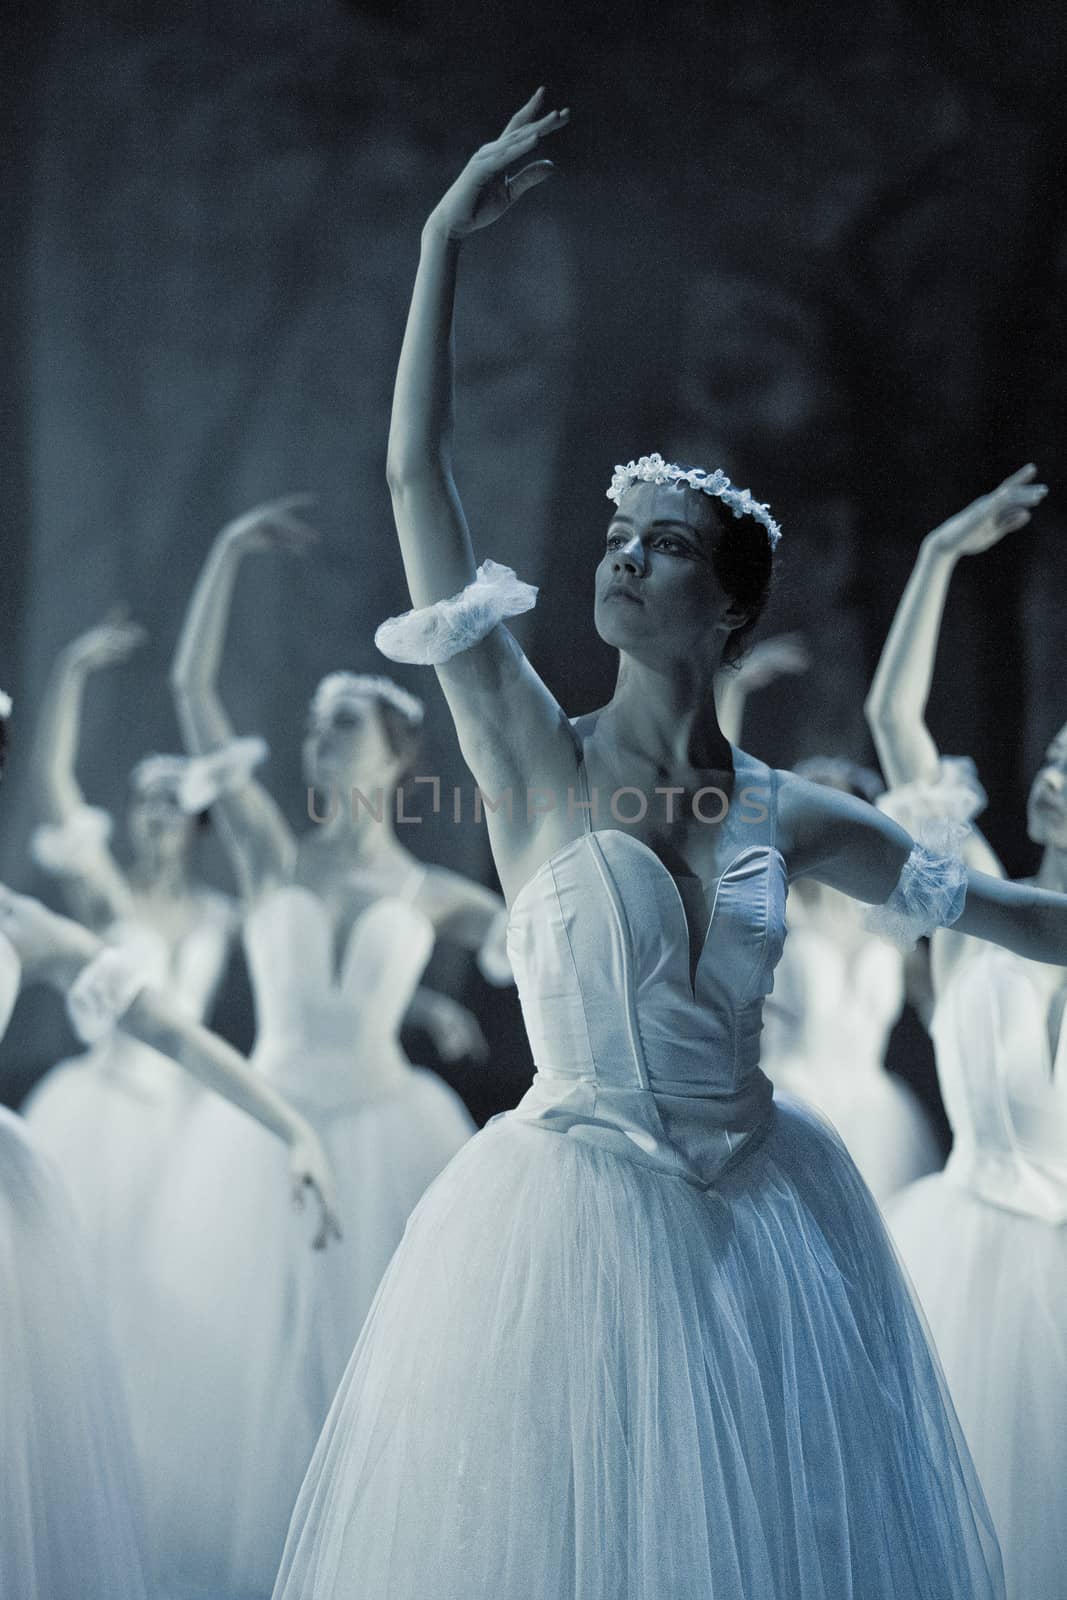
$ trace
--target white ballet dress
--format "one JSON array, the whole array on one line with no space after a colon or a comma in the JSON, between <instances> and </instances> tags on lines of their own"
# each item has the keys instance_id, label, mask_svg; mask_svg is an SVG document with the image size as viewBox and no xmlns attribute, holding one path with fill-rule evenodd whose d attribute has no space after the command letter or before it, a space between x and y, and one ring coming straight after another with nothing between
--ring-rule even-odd
<instances>
[{"instance_id":1,"label":"white ballet dress","mask_svg":"<svg viewBox=\"0 0 1067 1600\"><path fill-rule=\"evenodd\" d=\"M343 1238L318 1254L311 1249L311 1219L292 1210L285 1145L223 1101L205 1096L188 1120L155 1213L155 1280L161 1299L157 1375L138 1405L138 1435L145 1464L152 1546L163 1575L182 1572L222 1591L269 1595L294 1501L331 1401L383 1273L419 1197L475 1129L459 1097L434 1073L410 1066L397 1034L433 946L433 925L408 899L379 898L357 917L335 969L333 914L309 888L289 883L264 891L246 914L244 937L259 1025L253 1064L310 1121L322 1139L336 1174Z\"/></svg>"},{"instance_id":2,"label":"white ballet dress","mask_svg":"<svg viewBox=\"0 0 1067 1600\"><path fill-rule=\"evenodd\" d=\"M838 1138L814 1112L775 1100L759 1064L761 1011L784 940L787 866L775 844L773 776L737 751L738 781L769 790L766 823L738 822L734 807L720 826L724 865L694 977L682 894L660 859L630 833L587 830L544 861L512 902L508 946L537 1072L525 1099L470 1140L423 1198L387 1271L331 1410L295 1509L274 1600L647 1600L973 1600L1001 1594L995 1537L933 1356L874 1202Z\"/></svg>"},{"instance_id":3,"label":"white ballet dress","mask_svg":"<svg viewBox=\"0 0 1067 1600\"><path fill-rule=\"evenodd\" d=\"M83 1053L57 1064L35 1087L21 1108L37 1142L59 1165L94 1253L117 1347L123 1352L136 1348L143 1337L139 1311L145 1267L143 1253L161 1173L172 1155L175 1135L200 1093L198 1081L169 1058L123 1033L114 1021L114 1008L90 991L82 995L83 1038L94 1040ZM107 944L118 953L125 969L162 994L188 1021L201 1022L217 988L236 926L234 902L214 891L203 890L197 918L172 946L157 928L132 918L117 921L108 932Z\"/></svg>"},{"instance_id":4,"label":"white ballet dress","mask_svg":"<svg viewBox=\"0 0 1067 1600\"><path fill-rule=\"evenodd\" d=\"M1054 1053L1047 1024L1049 1002L1032 964L1006 951L978 945L953 972L936 1006L932 1026L940 1085L955 1140L944 1173L915 1183L892 1201L886 1214L925 1313L1000 1536L1010 1600L1039 1600L1067 1594L1067 1029L1061 1021Z\"/></svg>"},{"instance_id":5,"label":"white ballet dress","mask_svg":"<svg viewBox=\"0 0 1067 1600\"><path fill-rule=\"evenodd\" d=\"M145 1600L140 1503L120 1384L100 1311L98 1288L68 1195L51 1160L39 1150L21 1118L0 1107L0 1596L15 1600ZM19 960L9 941L0 934L0 1036L4 1033L19 987Z\"/></svg>"},{"instance_id":6,"label":"white ballet dress","mask_svg":"<svg viewBox=\"0 0 1067 1600\"><path fill-rule=\"evenodd\" d=\"M776 1089L811 1103L830 1119L879 1204L915 1180L942 1167L943 1157L930 1122L908 1084L883 1066L887 1041L904 1003L903 956L899 949L866 930L863 906L828 887L817 884L815 905L804 904L797 895L790 907L787 942L775 976L764 1039L763 1066Z\"/></svg>"}]
</instances>

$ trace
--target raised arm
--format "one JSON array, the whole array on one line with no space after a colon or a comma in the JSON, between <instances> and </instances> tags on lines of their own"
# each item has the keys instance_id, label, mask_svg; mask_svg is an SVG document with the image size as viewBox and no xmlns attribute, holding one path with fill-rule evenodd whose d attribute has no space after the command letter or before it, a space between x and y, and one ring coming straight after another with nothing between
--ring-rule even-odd
<instances>
[{"instance_id":1,"label":"raised arm","mask_svg":"<svg viewBox=\"0 0 1067 1600\"><path fill-rule=\"evenodd\" d=\"M80 635L59 652L47 682L38 714L32 757L37 805L42 823L34 837L34 852L39 864L58 879L71 912L90 927L101 929L130 910L130 888L108 845L109 817L89 807L76 775L86 683L93 673L126 661L147 637L143 627L127 620L111 618Z\"/></svg>"},{"instance_id":2,"label":"raised arm","mask_svg":"<svg viewBox=\"0 0 1067 1600\"><path fill-rule=\"evenodd\" d=\"M451 599L475 581L476 567L470 536L453 475L453 314L461 241L506 214L522 195L549 175L551 162L528 159L544 138L567 124L566 110L539 116L544 91L539 90L508 123L500 137L480 148L434 210L423 229L419 264L397 373L387 454L387 474L405 571L413 604L420 608ZM559 709L507 629L494 624L449 655L395 656L434 662L455 723L463 755L479 786L493 794L541 785L562 789L574 772L573 741ZM529 871L538 821L529 822L521 805L522 820L491 813L488 827L505 891L515 888Z\"/></svg>"},{"instance_id":3,"label":"raised arm","mask_svg":"<svg viewBox=\"0 0 1067 1600\"><path fill-rule=\"evenodd\" d=\"M339 1236L334 1178L325 1152L311 1125L219 1036L183 1018L162 993L142 986L118 950L110 948L77 923L53 913L38 902L0 885L0 927L20 956L24 983L45 982L67 996L72 1022L86 1043L92 1043L121 1019L121 1030L179 1063L208 1088L224 1097L286 1143L290 1152L289 1174L294 1202L302 1204L307 1188L314 1189L322 1209L314 1246L323 1249L331 1234Z\"/></svg>"},{"instance_id":4,"label":"raised arm","mask_svg":"<svg viewBox=\"0 0 1067 1600\"><path fill-rule=\"evenodd\" d=\"M1046 494L1045 486L1035 482L1036 468L1029 464L929 534L924 540L887 637L864 708L887 785L892 788L915 782L935 783L939 774L940 752L926 724L925 714L931 686L945 601L956 563L964 555L981 553L1030 520L1031 510ZM972 833L965 848L969 864L992 874L1000 873L1000 865L980 834Z\"/></svg>"},{"instance_id":5,"label":"raised arm","mask_svg":"<svg viewBox=\"0 0 1067 1600\"><path fill-rule=\"evenodd\" d=\"M271 549L303 554L314 540L314 533L294 515L296 508L307 503L307 497L291 497L260 506L223 528L213 544L189 602L172 665L170 679L177 716L187 749L196 756L219 748L234 737L234 729L219 692L218 681L235 585L240 565L246 555ZM285 875L296 844L282 814L263 785L252 779L218 798L211 807L244 895L250 899L270 878Z\"/></svg>"},{"instance_id":6,"label":"raised arm","mask_svg":"<svg viewBox=\"0 0 1067 1600\"><path fill-rule=\"evenodd\" d=\"M744 714L748 696L768 686L782 676L803 674L810 670L811 656L803 636L797 632L776 636L760 641L751 648L736 668L723 670L717 677L715 687L719 727L731 744L741 745Z\"/></svg>"}]
</instances>

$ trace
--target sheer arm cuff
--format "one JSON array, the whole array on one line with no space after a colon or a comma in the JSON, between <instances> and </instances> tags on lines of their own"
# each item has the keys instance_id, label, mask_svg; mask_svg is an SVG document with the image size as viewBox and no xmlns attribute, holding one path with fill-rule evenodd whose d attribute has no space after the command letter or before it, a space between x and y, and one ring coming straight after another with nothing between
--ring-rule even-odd
<instances>
[{"instance_id":1,"label":"sheer arm cuff","mask_svg":"<svg viewBox=\"0 0 1067 1600\"><path fill-rule=\"evenodd\" d=\"M61 824L42 824L35 828L30 838L30 853L36 865L54 877L83 872L87 860L108 844L112 831L112 820L107 811L87 805L74 810Z\"/></svg>"},{"instance_id":2,"label":"sheer arm cuff","mask_svg":"<svg viewBox=\"0 0 1067 1600\"><path fill-rule=\"evenodd\" d=\"M126 951L105 947L81 971L68 992L66 1003L68 1018L77 1037L86 1045L96 1044L113 1030L145 985L146 977L142 964L136 961Z\"/></svg>"},{"instance_id":3,"label":"sheer arm cuff","mask_svg":"<svg viewBox=\"0 0 1067 1600\"><path fill-rule=\"evenodd\" d=\"M876 805L914 837L921 839L930 849L936 849L938 839L946 853L951 853L953 839L962 844L972 822L986 807L988 800L972 759L968 757L941 757L938 776L935 781L917 781L895 787L878 798Z\"/></svg>"},{"instance_id":4,"label":"sheer arm cuff","mask_svg":"<svg viewBox=\"0 0 1067 1600\"><path fill-rule=\"evenodd\" d=\"M440 664L475 645L504 619L531 610L537 601L537 588L519 579L513 569L488 559L478 567L475 580L455 596L386 620L375 631L375 644L381 653L393 661L425 665Z\"/></svg>"},{"instance_id":5,"label":"sheer arm cuff","mask_svg":"<svg viewBox=\"0 0 1067 1600\"><path fill-rule=\"evenodd\" d=\"M500 987L514 983L514 975L506 947L506 934L509 918L507 910L502 907L492 919L476 959L477 968L488 983Z\"/></svg>"},{"instance_id":6,"label":"sheer arm cuff","mask_svg":"<svg viewBox=\"0 0 1067 1600\"><path fill-rule=\"evenodd\" d=\"M869 930L890 940L906 951L912 949L919 938L929 936L936 928L950 926L962 916L967 890L967 869L959 855L935 850L916 842L904 864L894 892L883 905L871 908L864 919Z\"/></svg>"}]
</instances>

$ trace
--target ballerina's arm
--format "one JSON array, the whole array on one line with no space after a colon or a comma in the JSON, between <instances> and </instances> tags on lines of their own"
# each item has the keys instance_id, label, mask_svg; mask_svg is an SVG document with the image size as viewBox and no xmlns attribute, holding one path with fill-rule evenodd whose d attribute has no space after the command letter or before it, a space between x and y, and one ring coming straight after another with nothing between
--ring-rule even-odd
<instances>
[{"instance_id":1,"label":"ballerina's arm","mask_svg":"<svg viewBox=\"0 0 1067 1600\"><path fill-rule=\"evenodd\" d=\"M260 506L224 527L213 544L189 602L170 673L171 688L185 745L191 754L200 755L217 749L234 738L234 729L219 692L218 681L234 589L240 564L247 553L277 548L296 553L306 550L316 535L292 514L308 497L290 497ZM264 883L286 874L295 851L295 841L284 816L260 781L252 779L215 799L212 809L244 897L251 899Z\"/></svg>"},{"instance_id":2,"label":"ballerina's arm","mask_svg":"<svg viewBox=\"0 0 1067 1600\"><path fill-rule=\"evenodd\" d=\"M803 674L811 669L811 654L803 637L799 632L774 636L756 643L736 668L723 670L717 677L715 687L719 726L728 741L735 746L741 745L744 714L749 695L770 685L781 676Z\"/></svg>"},{"instance_id":3,"label":"ballerina's arm","mask_svg":"<svg viewBox=\"0 0 1067 1600\"><path fill-rule=\"evenodd\" d=\"M45 982L67 996L72 1023L88 1044L118 1024L123 1032L176 1061L203 1084L232 1103L286 1143L290 1151L289 1174L294 1203L302 1204L308 1187L317 1194L321 1215L313 1246L323 1248L331 1235L340 1237L334 1176L320 1140L310 1125L234 1049L214 1033L183 1018L162 993L143 986L121 951L106 945L78 923L50 911L39 902L0 886L0 927L19 955L24 983Z\"/></svg>"},{"instance_id":4,"label":"ballerina's arm","mask_svg":"<svg viewBox=\"0 0 1067 1600\"><path fill-rule=\"evenodd\" d=\"M925 721L947 591L956 565L963 555L980 553L998 543L1006 534L1025 525L1047 489L1034 481L1036 469L1029 464L926 536L894 617L865 705L867 720L889 789L917 782L932 784L938 780L941 755ZM972 829L962 847L967 864L988 874L1000 876L1004 870L982 835Z\"/></svg>"},{"instance_id":5,"label":"ballerina's arm","mask_svg":"<svg viewBox=\"0 0 1067 1600\"><path fill-rule=\"evenodd\" d=\"M34 835L32 848L39 865L59 879L70 911L89 926L100 929L129 913L132 902L131 890L109 847L110 817L88 806L76 775L76 769L86 685L93 672L125 661L147 636L139 624L112 617L75 638L57 656L42 696L32 754L35 782L43 822Z\"/></svg>"},{"instance_id":6,"label":"ballerina's arm","mask_svg":"<svg viewBox=\"0 0 1067 1600\"><path fill-rule=\"evenodd\" d=\"M944 927L994 943L1034 961L1067 966L1067 896L985 874L950 856L938 856L920 847L891 818L859 800L782 772L780 779L779 819L783 849L793 877L810 876L861 901L880 907L871 924L910 940Z\"/></svg>"},{"instance_id":7,"label":"ballerina's arm","mask_svg":"<svg viewBox=\"0 0 1067 1600\"><path fill-rule=\"evenodd\" d=\"M523 193L550 175L551 163L540 160L521 165L543 138L566 125L566 111L537 116L543 95L540 90L508 123L500 137L479 149L429 217L422 234L420 257L397 373L388 444L387 475L405 571L413 605L420 608L448 599L472 584L476 576L473 549L452 466L454 357L452 324L461 239L504 215ZM560 710L508 630L496 624L472 646L435 665L454 720L464 757L478 784L493 794L529 782L562 788L574 777L573 739ZM538 831L526 818L514 825L502 814L491 813L488 825L505 890L528 877L531 830Z\"/></svg>"}]
</instances>

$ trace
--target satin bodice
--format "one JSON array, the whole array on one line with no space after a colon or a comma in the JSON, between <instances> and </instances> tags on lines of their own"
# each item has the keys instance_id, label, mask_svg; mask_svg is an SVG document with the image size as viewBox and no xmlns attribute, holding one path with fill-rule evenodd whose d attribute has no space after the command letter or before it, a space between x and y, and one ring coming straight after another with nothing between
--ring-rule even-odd
<instances>
[{"instance_id":1,"label":"satin bodice","mask_svg":"<svg viewBox=\"0 0 1067 1600\"><path fill-rule=\"evenodd\" d=\"M299 1103L323 1110L340 1109L393 1091L408 1065L398 1043L399 1030L434 944L434 930L428 918L407 900L389 896L377 899L356 918L335 967L333 914L320 897L307 887L289 883L264 892L252 907L244 923L244 939L257 1014L257 1040L253 1061Z\"/></svg>"},{"instance_id":2,"label":"satin bodice","mask_svg":"<svg viewBox=\"0 0 1067 1600\"><path fill-rule=\"evenodd\" d=\"M946 1172L951 1179L993 1203L1053 1223L1067 1222L1067 1028L1061 1023L1055 1054L1051 1051L1047 1028L1048 998L1034 979L1028 962L1002 949L984 945L966 956L939 998L931 1027L936 1049L940 1087L955 1139Z\"/></svg>"},{"instance_id":3,"label":"satin bodice","mask_svg":"<svg viewBox=\"0 0 1067 1600\"><path fill-rule=\"evenodd\" d=\"M751 780L769 796L766 822L735 825L726 840L728 864L708 891L710 919L694 974L684 905L676 882L654 851L631 834L615 828L586 832L550 857L522 888L513 903L508 930L508 948L537 1070L533 1084L512 1116L594 1144L699 1185L709 1185L768 1117L772 1088L759 1066L762 1010L784 944L787 874L784 859L773 843L773 783L762 765Z\"/></svg>"}]
</instances>

